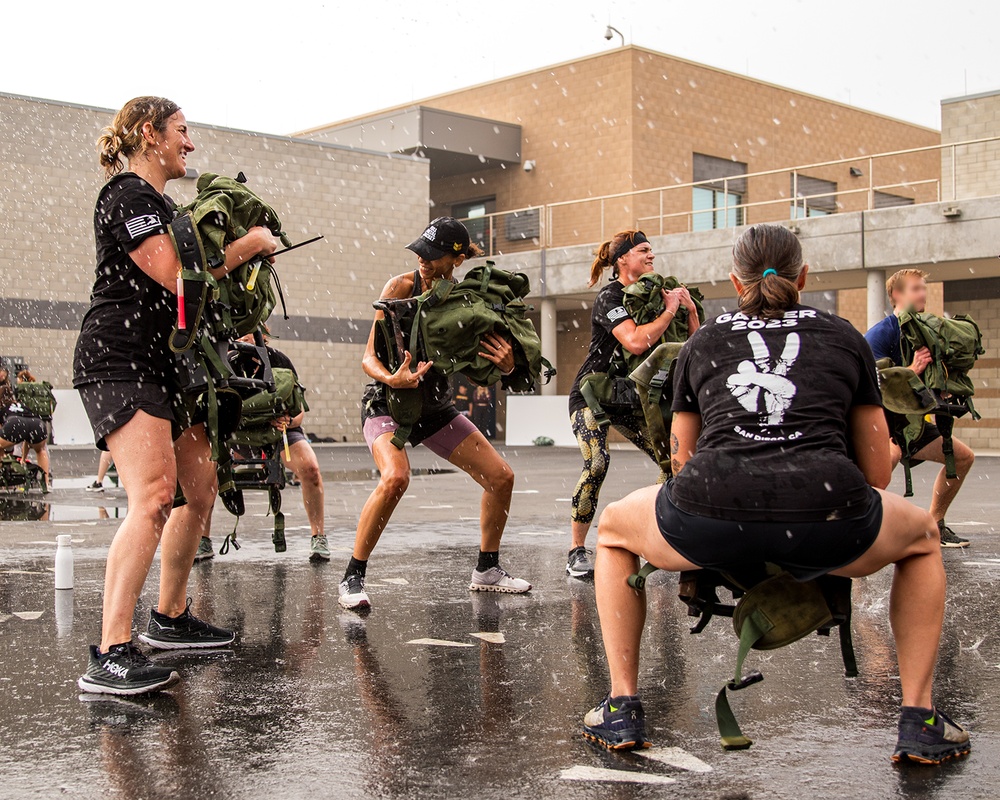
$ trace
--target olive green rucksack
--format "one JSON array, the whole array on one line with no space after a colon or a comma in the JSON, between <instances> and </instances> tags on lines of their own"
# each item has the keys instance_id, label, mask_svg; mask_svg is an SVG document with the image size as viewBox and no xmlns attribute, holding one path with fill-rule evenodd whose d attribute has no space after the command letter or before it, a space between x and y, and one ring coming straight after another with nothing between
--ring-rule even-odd
<instances>
[{"instance_id":1,"label":"olive green rucksack","mask_svg":"<svg viewBox=\"0 0 1000 800\"><path fill-rule=\"evenodd\" d=\"M282 441L282 431L271 424L274 419L283 415L294 417L303 412L309 410L305 398L305 389L297 380L293 370L282 368L271 368L275 387L273 391L260 391L243 399L241 409L241 417L239 425L228 441L234 445L260 449L275 445Z\"/></svg>"},{"instance_id":2,"label":"olive green rucksack","mask_svg":"<svg viewBox=\"0 0 1000 800\"><path fill-rule=\"evenodd\" d=\"M923 398L917 404L925 408L932 397L934 404L922 412L908 413L893 412L890 406L899 403L899 397L886 397L886 370L880 372L884 403L890 412L888 420L897 442L901 444L906 481L905 496L912 496L911 464L914 454L910 447L922 437L927 414L933 414L941 435L947 478L957 478L953 444L954 421L969 413L974 420L981 419L973 404L975 386L969 374L979 356L985 352L980 328L971 317L962 314L946 318L923 312L916 312L911 309L899 314L901 352L905 362L912 363L915 351L927 346L932 359L919 377L907 370L913 378L914 393Z\"/></svg>"},{"instance_id":3,"label":"olive green rucksack","mask_svg":"<svg viewBox=\"0 0 1000 800\"><path fill-rule=\"evenodd\" d=\"M47 381L35 381L31 382L18 382L14 389L17 402L28 412L45 420L51 420L57 405L57 401L54 396L52 384Z\"/></svg>"},{"instance_id":4,"label":"olive green rucksack","mask_svg":"<svg viewBox=\"0 0 1000 800\"><path fill-rule=\"evenodd\" d=\"M628 376L636 388L651 443L661 470L666 475L670 475L672 470L669 436L672 410L674 365L683 345L679 342L666 342L657 346Z\"/></svg>"},{"instance_id":5,"label":"olive green rucksack","mask_svg":"<svg viewBox=\"0 0 1000 800\"><path fill-rule=\"evenodd\" d=\"M774 564L760 563L725 572L708 569L684 571L679 574L678 596L688 607L688 615L699 620L689 631L693 634L702 632L714 616L730 616L739 641L734 678L723 686L715 699L716 719L724 750L740 750L749 748L753 741L744 735L731 709L727 692L739 691L762 681L764 676L757 670L743 675L743 664L750 650L773 650L789 645L815 632L828 637L834 627L838 627L842 658L846 677L857 677L858 670L851 634L851 579L830 574L802 583ZM644 590L648 576L658 569L647 562L638 573L629 577L628 584L639 592ZM733 594L733 604L720 602L718 588L725 588Z\"/></svg>"},{"instance_id":6,"label":"olive green rucksack","mask_svg":"<svg viewBox=\"0 0 1000 800\"><path fill-rule=\"evenodd\" d=\"M235 179L205 172L197 181L198 195L191 203L181 208L168 229L180 258L183 302L178 298L178 321L170 340L171 349L178 355L185 394L203 407L213 460L219 459L221 444L238 426L241 403L241 379L235 376L227 360L229 344L240 337L257 330L270 315L281 292L276 273L266 259L253 259L217 280L208 271L224 263L226 246L244 235L254 226L268 227L287 247L291 244L281 229L281 222L273 208L246 186L242 173Z\"/></svg>"},{"instance_id":7,"label":"olive green rucksack","mask_svg":"<svg viewBox=\"0 0 1000 800\"><path fill-rule=\"evenodd\" d=\"M384 314L376 326L376 353L390 371L398 369L405 351L411 352L413 362L433 360L435 372L449 376L460 372L476 385L490 386L499 382L511 392L530 392L544 376L546 383L556 372L542 355L539 336L526 313L532 309L522 299L531 291L527 275L497 268L493 262L470 269L461 281L439 280L427 291L415 298L377 301L373 306ZM390 414L399 427L391 441L401 449L422 412L422 397L420 388L402 390L384 386L378 392L384 392ZM503 376L496 365L479 355L481 337L495 331L513 344L515 366L510 376Z\"/></svg>"},{"instance_id":8,"label":"olive green rucksack","mask_svg":"<svg viewBox=\"0 0 1000 800\"><path fill-rule=\"evenodd\" d=\"M666 329L644 354L637 355L629 352L619 344L614 351L607 371L591 373L581 378L579 389L599 425L604 426L610 424L608 410L642 415L643 405L632 375L658 345L669 343L682 343L688 339L688 309L682 306ZM665 309L662 293L682 286L676 278L652 272L641 275L637 281L624 288L624 306L637 325L645 324L659 317ZM703 294L695 287L687 287L698 310L699 321L704 322Z\"/></svg>"}]
</instances>

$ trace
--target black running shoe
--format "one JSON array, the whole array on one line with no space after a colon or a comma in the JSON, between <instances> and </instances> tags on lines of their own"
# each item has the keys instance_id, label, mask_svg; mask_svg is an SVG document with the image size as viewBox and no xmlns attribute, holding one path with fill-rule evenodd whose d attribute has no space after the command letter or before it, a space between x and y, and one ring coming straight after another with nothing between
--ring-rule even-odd
<instances>
[{"instance_id":1,"label":"black running shoe","mask_svg":"<svg viewBox=\"0 0 1000 800\"><path fill-rule=\"evenodd\" d=\"M967 548L970 544L970 540L959 536L949 527L942 520L939 524L940 540L942 548Z\"/></svg>"},{"instance_id":2,"label":"black running shoe","mask_svg":"<svg viewBox=\"0 0 1000 800\"><path fill-rule=\"evenodd\" d=\"M195 617L190 611L191 600L189 598L185 611L179 617L169 617L154 610L150 610L150 618L146 632L139 635L140 640L151 647L161 649L213 648L231 644L235 638L234 631L216 627Z\"/></svg>"},{"instance_id":3,"label":"black running shoe","mask_svg":"<svg viewBox=\"0 0 1000 800\"><path fill-rule=\"evenodd\" d=\"M897 763L913 762L926 765L938 765L948 760L969 754L971 749L969 733L939 710L910 707L902 707L898 727L898 743L891 760Z\"/></svg>"},{"instance_id":4,"label":"black running shoe","mask_svg":"<svg viewBox=\"0 0 1000 800\"><path fill-rule=\"evenodd\" d=\"M99 694L136 695L157 691L173 684L179 680L179 674L174 670L156 666L137 648L130 642L113 646L107 654L101 654L97 646L90 646L89 664L86 673L78 679L77 686L84 692Z\"/></svg>"},{"instance_id":5,"label":"black running shoe","mask_svg":"<svg viewBox=\"0 0 1000 800\"><path fill-rule=\"evenodd\" d=\"M652 743L646 737L643 706L637 696L625 696L612 698L609 694L600 704L585 715L583 734L585 738L610 750L630 750L650 747Z\"/></svg>"}]
</instances>

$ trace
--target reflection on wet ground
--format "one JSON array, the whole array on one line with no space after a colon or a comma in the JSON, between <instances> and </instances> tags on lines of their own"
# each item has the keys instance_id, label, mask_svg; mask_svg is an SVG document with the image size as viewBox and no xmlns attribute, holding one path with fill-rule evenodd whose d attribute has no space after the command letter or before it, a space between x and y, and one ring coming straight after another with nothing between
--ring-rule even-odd
<instances>
[{"instance_id":1,"label":"reflection on wet ground","mask_svg":"<svg viewBox=\"0 0 1000 800\"><path fill-rule=\"evenodd\" d=\"M547 456L511 461L525 484L541 492L516 502L503 562L536 584L530 596L471 595L466 588L476 553L475 493L455 476L434 477L406 508L414 516L391 524L368 569L374 610L363 618L337 607L337 586L348 552L354 507L330 505L334 563L309 565L306 544L290 536L288 554L274 555L264 518L239 553L195 566L190 588L196 613L240 631L234 647L217 653L162 653L156 660L178 667L185 679L167 694L147 700L81 699L74 683L99 627L104 550L115 523L90 522L71 527L0 525L0 753L0 797L69 795L88 799L116 795L147 798L256 797L699 798L908 798L991 797L1000 781L1000 699L994 690L1000 656L994 597L1000 574L1000 538L983 522L995 516L997 502L985 485L969 493L962 531L976 542L971 553L948 552L949 607L937 689L944 706L973 730L975 750L969 760L940 769L896 770L890 763L898 682L887 620L889 573L857 582L854 630L862 676L844 680L836 638L811 637L785 649L749 657L767 679L732 702L755 746L744 753L721 752L712 709L716 691L731 674L737 645L728 620L716 619L703 634L692 637L673 577L658 572L652 579L640 685L658 760L596 751L578 735L581 715L607 691L606 670L592 585L565 578L565 506L553 505L552 472L573 470L575 458ZM51 570L55 533L72 532L78 557L74 592L54 592ZM142 624L154 599L159 569L154 566L135 621ZM365 486L341 499L360 504L369 489ZM638 469L641 462L614 454L622 466ZM443 487L454 509L441 512Z\"/></svg>"}]
</instances>

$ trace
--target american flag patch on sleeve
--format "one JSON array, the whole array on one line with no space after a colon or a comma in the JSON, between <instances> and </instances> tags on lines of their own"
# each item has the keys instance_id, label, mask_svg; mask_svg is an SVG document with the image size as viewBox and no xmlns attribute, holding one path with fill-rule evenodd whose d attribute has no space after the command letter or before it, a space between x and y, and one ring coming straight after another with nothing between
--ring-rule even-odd
<instances>
[{"instance_id":1,"label":"american flag patch on sleeve","mask_svg":"<svg viewBox=\"0 0 1000 800\"><path fill-rule=\"evenodd\" d=\"M159 217L155 215L149 214L147 215L141 215L128 220L125 224L126 229L133 240L142 236L153 230L159 229L163 228L163 224Z\"/></svg>"}]
</instances>

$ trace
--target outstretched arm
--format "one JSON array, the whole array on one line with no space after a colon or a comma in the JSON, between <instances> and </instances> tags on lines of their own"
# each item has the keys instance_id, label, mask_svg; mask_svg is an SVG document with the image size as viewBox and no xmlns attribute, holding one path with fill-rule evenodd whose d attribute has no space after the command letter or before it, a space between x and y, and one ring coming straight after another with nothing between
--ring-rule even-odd
<instances>
[{"instance_id":1,"label":"outstretched arm","mask_svg":"<svg viewBox=\"0 0 1000 800\"><path fill-rule=\"evenodd\" d=\"M383 311L377 311L368 339L362 362L363 371L371 378L394 388L415 388L426 373L433 365L433 361L419 362L415 371L411 371L412 356L409 350L405 352L401 364L395 372L391 372L381 361L375 351L376 326L384 317ZM406 276L396 276L386 284L380 296L381 300L401 299L409 296L413 284L406 281Z\"/></svg>"}]
</instances>

